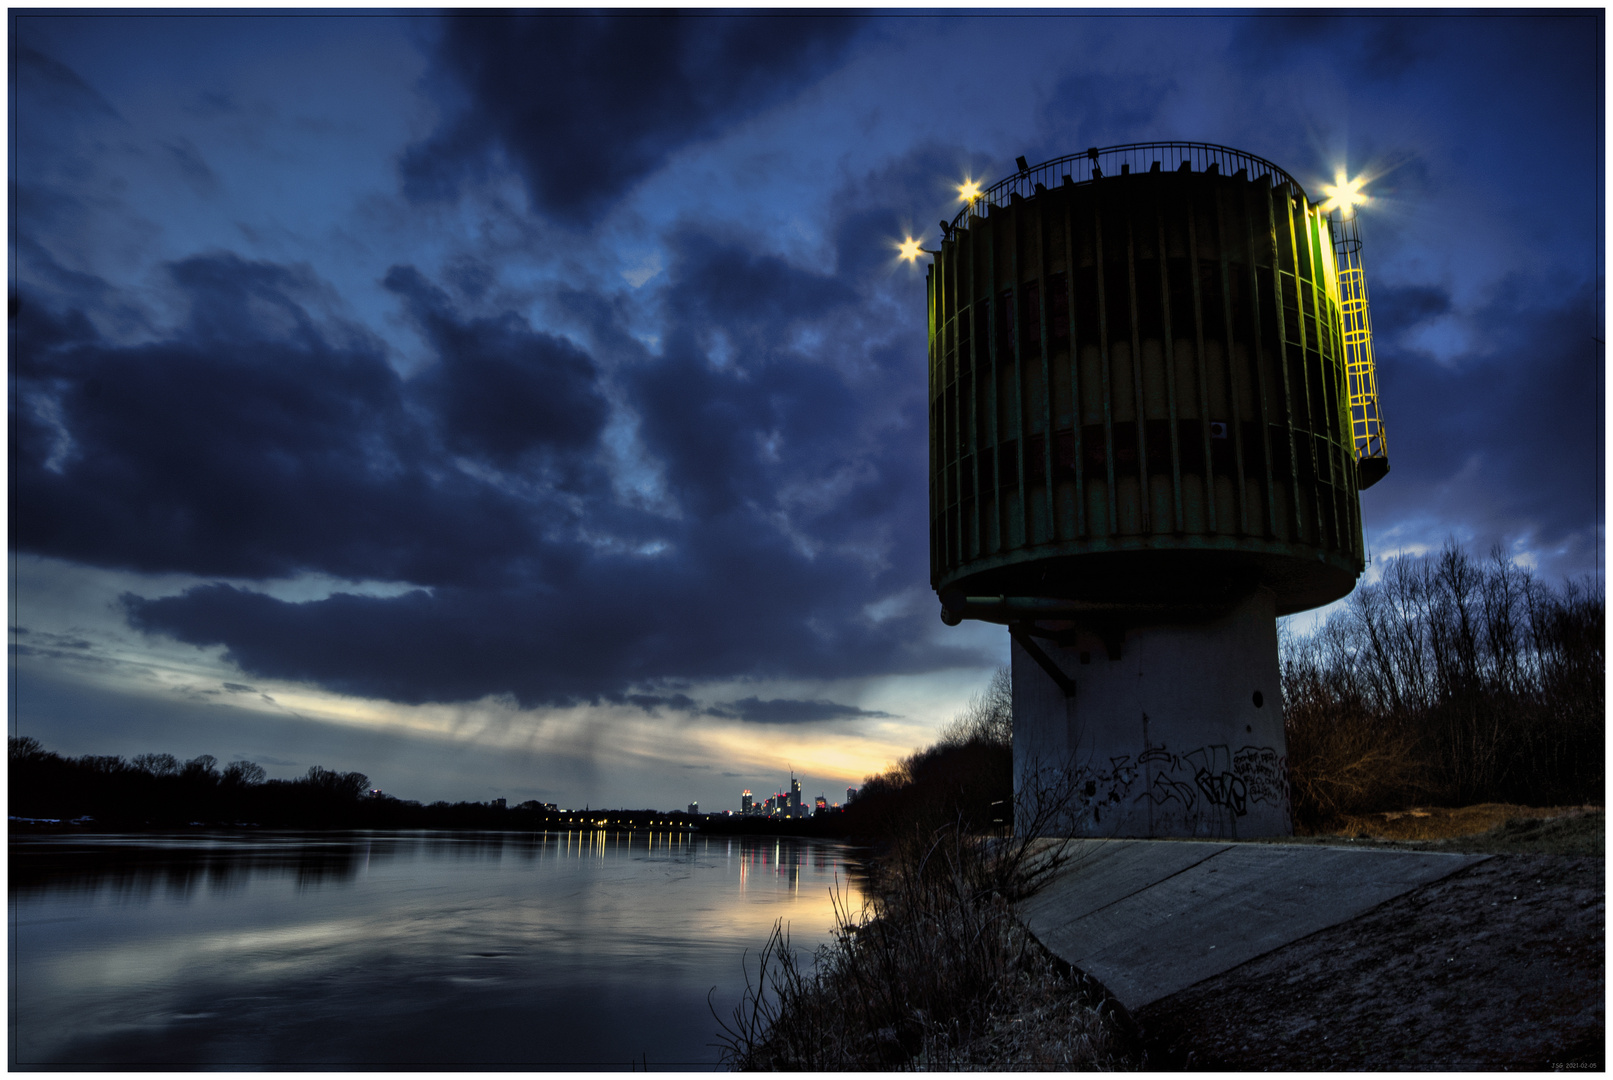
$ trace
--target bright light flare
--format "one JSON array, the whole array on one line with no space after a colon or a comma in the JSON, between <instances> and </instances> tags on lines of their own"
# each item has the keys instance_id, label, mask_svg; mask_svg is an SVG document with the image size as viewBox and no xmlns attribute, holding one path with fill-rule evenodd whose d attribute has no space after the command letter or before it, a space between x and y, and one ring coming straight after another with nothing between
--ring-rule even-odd
<instances>
[{"instance_id":1,"label":"bright light flare","mask_svg":"<svg viewBox=\"0 0 1613 1080\"><path fill-rule=\"evenodd\" d=\"M967 179L958 189L960 201L971 204L982 196L982 190L978 182L971 179Z\"/></svg>"},{"instance_id":2,"label":"bright light flare","mask_svg":"<svg viewBox=\"0 0 1613 1080\"><path fill-rule=\"evenodd\" d=\"M1323 185L1322 191L1329 197L1320 206L1321 211L1329 213L1336 208L1342 208L1345 217L1351 216L1355 206L1367 203L1371 200L1361 189L1368 180L1364 175L1349 180L1344 169L1340 168L1336 173L1334 185Z\"/></svg>"},{"instance_id":3,"label":"bright light flare","mask_svg":"<svg viewBox=\"0 0 1613 1080\"><path fill-rule=\"evenodd\" d=\"M921 241L908 236L898 247L899 257L911 263L917 260L925 252L921 245Z\"/></svg>"}]
</instances>

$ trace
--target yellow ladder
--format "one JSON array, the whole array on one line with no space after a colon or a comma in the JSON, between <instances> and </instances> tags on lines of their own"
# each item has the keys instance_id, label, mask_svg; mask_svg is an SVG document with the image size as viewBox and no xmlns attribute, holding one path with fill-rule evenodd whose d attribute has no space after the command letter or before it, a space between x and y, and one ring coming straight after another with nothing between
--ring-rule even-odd
<instances>
[{"instance_id":1,"label":"yellow ladder","mask_svg":"<svg viewBox=\"0 0 1613 1080\"><path fill-rule=\"evenodd\" d=\"M1352 213L1337 220L1335 235L1338 286L1346 369L1349 387L1352 432L1361 488L1368 488L1388 472L1387 451L1375 372L1368 294L1361 258L1361 243L1357 220Z\"/></svg>"}]
</instances>

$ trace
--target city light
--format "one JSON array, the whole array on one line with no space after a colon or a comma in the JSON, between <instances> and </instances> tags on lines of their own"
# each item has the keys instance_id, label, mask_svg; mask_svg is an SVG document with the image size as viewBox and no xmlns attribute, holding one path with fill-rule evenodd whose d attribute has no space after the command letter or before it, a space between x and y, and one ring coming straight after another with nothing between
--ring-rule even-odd
<instances>
[{"instance_id":1,"label":"city light","mask_svg":"<svg viewBox=\"0 0 1613 1080\"><path fill-rule=\"evenodd\" d=\"M899 257L910 262L916 261L921 255L925 253L920 241L908 236L898 247Z\"/></svg>"},{"instance_id":2,"label":"city light","mask_svg":"<svg viewBox=\"0 0 1613 1080\"><path fill-rule=\"evenodd\" d=\"M1365 176L1358 176L1352 180L1347 178L1346 171L1341 167L1337 170L1334 185L1323 185L1322 191L1329 197L1320 206L1321 211L1329 213L1336 208L1342 208L1345 217L1351 216L1355 206L1367 203L1370 199L1360 190L1368 180Z\"/></svg>"},{"instance_id":3,"label":"city light","mask_svg":"<svg viewBox=\"0 0 1613 1080\"><path fill-rule=\"evenodd\" d=\"M978 182L971 179L967 179L958 189L960 201L971 203L980 198L982 191Z\"/></svg>"}]
</instances>

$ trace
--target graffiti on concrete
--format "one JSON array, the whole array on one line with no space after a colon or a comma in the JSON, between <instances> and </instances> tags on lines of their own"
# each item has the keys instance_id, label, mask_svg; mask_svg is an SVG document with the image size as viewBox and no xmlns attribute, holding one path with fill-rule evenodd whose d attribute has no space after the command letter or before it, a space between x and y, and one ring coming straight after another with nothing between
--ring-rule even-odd
<instances>
[{"instance_id":1,"label":"graffiti on concrete","mask_svg":"<svg viewBox=\"0 0 1613 1080\"><path fill-rule=\"evenodd\" d=\"M1219 744L1201 748L1184 755L1183 759L1192 765L1194 784L1210 805L1230 810L1237 816L1245 816L1247 812L1247 783L1233 772L1231 757L1226 746Z\"/></svg>"},{"instance_id":2,"label":"graffiti on concrete","mask_svg":"<svg viewBox=\"0 0 1613 1080\"><path fill-rule=\"evenodd\" d=\"M1289 796L1286 774L1286 758L1271 747L1244 746L1234 752L1225 744L1214 744L1183 753L1174 752L1163 746L1151 747L1133 759L1129 754L1110 758L1108 768L1078 767L1075 773L1075 789L1080 812L1099 822L1110 807L1147 801L1156 807L1175 804L1185 813L1201 806L1230 812L1234 817L1246 817L1251 803L1287 807ZM1144 783L1137 783L1145 774L1149 777Z\"/></svg>"},{"instance_id":3,"label":"graffiti on concrete","mask_svg":"<svg viewBox=\"0 0 1613 1080\"><path fill-rule=\"evenodd\" d=\"M1289 797L1286 775L1286 760L1270 747L1244 746L1233 757L1233 770L1246 784L1248 801L1286 807Z\"/></svg>"},{"instance_id":4,"label":"graffiti on concrete","mask_svg":"<svg viewBox=\"0 0 1613 1080\"><path fill-rule=\"evenodd\" d=\"M1110 767L1105 770L1096 770L1089 766L1081 766L1076 770L1074 788L1081 813L1090 813L1094 821L1101 821L1103 812L1107 807L1121 803L1137 778L1137 770L1131 763L1131 755L1122 755L1110 759Z\"/></svg>"},{"instance_id":5,"label":"graffiti on concrete","mask_svg":"<svg viewBox=\"0 0 1613 1080\"><path fill-rule=\"evenodd\" d=\"M1157 806L1173 801L1179 802L1184 810L1191 810L1196 800L1196 796L1192 785L1175 779L1164 773L1155 773L1152 787L1144 795Z\"/></svg>"}]
</instances>

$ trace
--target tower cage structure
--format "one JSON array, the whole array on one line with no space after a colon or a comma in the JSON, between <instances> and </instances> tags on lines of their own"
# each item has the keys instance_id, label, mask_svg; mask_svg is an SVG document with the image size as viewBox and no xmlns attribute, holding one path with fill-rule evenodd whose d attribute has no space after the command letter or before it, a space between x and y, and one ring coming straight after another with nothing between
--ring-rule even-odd
<instances>
[{"instance_id":1,"label":"tower cage structure","mask_svg":"<svg viewBox=\"0 0 1613 1080\"><path fill-rule=\"evenodd\" d=\"M1211 144L1168 142L1095 149L1026 168L985 190L949 226L929 274L932 585L942 597L947 622L970 617L1013 623L1012 597L1077 607L1192 606L1261 580L1277 594L1279 615L1319 606L1347 594L1363 567L1358 475L1345 370L1339 286L1329 219L1283 169L1251 154ZM995 608L968 598L1002 597Z\"/></svg>"},{"instance_id":2,"label":"tower cage structure","mask_svg":"<svg viewBox=\"0 0 1613 1080\"><path fill-rule=\"evenodd\" d=\"M1373 350L1368 294L1361 256L1362 247L1358 218L1347 208L1333 222L1344 352L1349 385L1352 433L1362 490L1371 486L1389 472L1385 432L1380 411Z\"/></svg>"},{"instance_id":3,"label":"tower cage structure","mask_svg":"<svg viewBox=\"0 0 1613 1080\"><path fill-rule=\"evenodd\" d=\"M1359 490L1382 476L1382 430L1370 368L1370 333L1350 339L1366 365L1353 383L1345 333L1368 330L1357 231L1340 247L1331 218L1286 171L1255 155L1211 143L1155 142L1094 149L1019 169L973 197L949 223L927 274L931 579L949 626L970 618L1006 625L1011 633L1016 785L1049 764L1083 778L1067 835L1257 836L1290 832L1275 618L1346 596L1365 567ZM1358 387L1366 436L1355 426Z\"/></svg>"}]
</instances>

